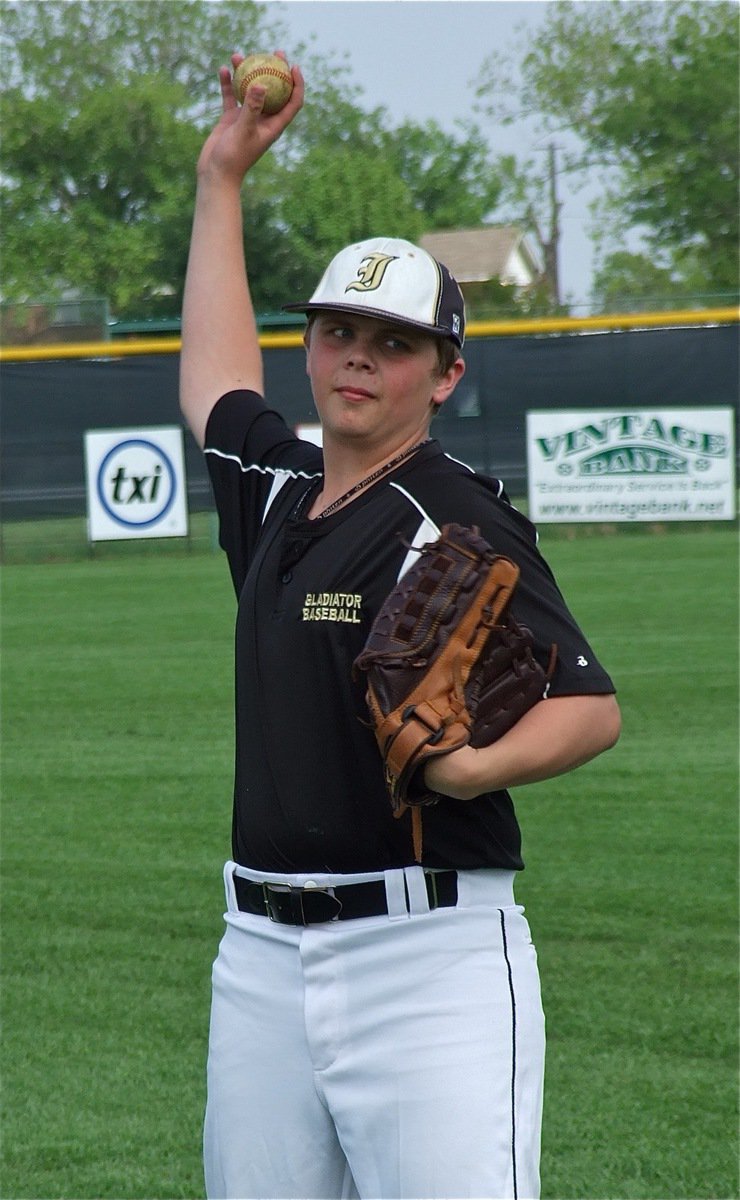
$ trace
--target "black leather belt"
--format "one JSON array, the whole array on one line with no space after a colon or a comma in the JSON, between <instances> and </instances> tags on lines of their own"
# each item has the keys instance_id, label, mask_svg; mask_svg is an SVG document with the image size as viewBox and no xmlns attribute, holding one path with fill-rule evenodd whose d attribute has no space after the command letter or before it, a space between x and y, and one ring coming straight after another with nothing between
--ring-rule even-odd
<instances>
[{"instance_id":1,"label":"black leather belt","mask_svg":"<svg viewBox=\"0 0 740 1200\"><path fill-rule=\"evenodd\" d=\"M338 887L327 890L317 887L293 887L271 883L257 883L235 874L234 881L237 904L240 911L268 917L275 922L292 925L300 925L388 914L385 884L382 880ZM440 907L451 907L457 904L457 871L424 872L430 910Z\"/></svg>"}]
</instances>

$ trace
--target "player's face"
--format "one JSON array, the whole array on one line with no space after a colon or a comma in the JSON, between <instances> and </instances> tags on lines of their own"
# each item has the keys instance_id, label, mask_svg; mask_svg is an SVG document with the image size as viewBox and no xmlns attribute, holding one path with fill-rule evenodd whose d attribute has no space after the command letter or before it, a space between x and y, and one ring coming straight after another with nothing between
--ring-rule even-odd
<instances>
[{"instance_id":1,"label":"player's face","mask_svg":"<svg viewBox=\"0 0 740 1200\"><path fill-rule=\"evenodd\" d=\"M450 394L465 370L461 359L445 372L440 374L436 343L433 338L392 322L351 314L325 312L315 316L307 337L307 366L316 405L323 426L324 440L361 441L374 450L393 449L408 440L426 436L431 418L435 410Z\"/></svg>"}]
</instances>

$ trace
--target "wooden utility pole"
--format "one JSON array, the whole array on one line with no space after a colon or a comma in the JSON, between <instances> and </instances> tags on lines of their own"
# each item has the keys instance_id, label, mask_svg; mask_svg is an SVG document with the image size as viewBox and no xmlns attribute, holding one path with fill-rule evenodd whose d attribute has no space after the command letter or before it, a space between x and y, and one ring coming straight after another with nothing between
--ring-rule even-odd
<instances>
[{"instance_id":1,"label":"wooden utility pole","mask_svg":"<svg viewBox=\"0 0 740 1200\"><path fill-rule=\"evenodd\" d=\"M561 302L559 272L559 252L560 230L559 219L561 204L557 196L556 146L551 142L548 146L548 170L550 209L550 235L548 241L544 243L543 247L545 259L545 273L548 280L551 296L555 306L560 307Z\"/></svg>"},{"instance_id":2,"label":"wooden utility pole","mask_svg":"<svg viewBox=\"0 0 740 1200\"><path fill-rule=\"evenodd\" d=\"M527 216L543 253L544 263L544 276L553 308L559 308L561 304L559 272L559 249L560 233L559 216L562 205L557 196L557 179L556 148L554 143L548 143L548 190L550 223L549 236L544 238L532 206L528 208Z\"/></svg>"}]
</instances>

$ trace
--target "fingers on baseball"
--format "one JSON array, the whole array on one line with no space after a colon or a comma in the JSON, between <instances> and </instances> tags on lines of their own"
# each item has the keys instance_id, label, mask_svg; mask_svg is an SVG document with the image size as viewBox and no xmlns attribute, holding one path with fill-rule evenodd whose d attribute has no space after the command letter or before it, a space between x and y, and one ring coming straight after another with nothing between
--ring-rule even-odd
<instances>
[{"instance_id":1,"label":"fingers on baseball","mask_svg":"<svg viewBox=\"0 0 740 1200\"><path fill-rule=\"evenodd\" d=\"M223 66L219 70L219 80L222 99L223 111L231 110L237 107L236 100L233 93L231 78L231 73L228 67Z\"/></svg>"},{"instance_id":2,"label":"fingers on baseball","mask_svg":"<svg viewBox=\"0 0 740 1200\"><path fill-rule=\"evenodd\" d=\"M295 65L291 67L289 63L285 52L279 49L274 52L276 57L283 59L289 68L293 81L293 90L289 99L284 107L290 107L292 113L297 111L303 106L305 87L305 82L300 67Z\"/></svg>"},{"instance_id":3,"label":"fingers on baseball","mask_svg":"<svg viewBox=\"0 0 740 1200\"><path fill-rule=\"evenodd\" d=\"M250 85L244 94L243 107L248 108L252 113L259 114L262 112L267 94L267 90L265 86L256 83Z\"/></svg>"},{"instance_id":4,"label":"fingers on baseball","mask_svg":"<svg viewBox=\"0 0 740 1200\"><path fill-rule=\"evenodd\" d=\"M305 82L300 67L294 65L291 69L291 73L293 80L293 90L286 106L290 113L291 119L303 106L305 95Z\"/></svg>"},{"instance_id":5,"label":"fingers on baseball","mask_svg":"<svg viewBox=\"0 0 740 1200\"><path fill-rule=\"evenodd\" d=\"M291 72L293 80L293 87L290 97L283 107L275 113L269 114L264 114L265 120L273 122L280 131L288 125L302 107L304 102L304 84L303 77L298 67L292 67ZM267 89L262 85L255 83L248 88L245 93L242 107L257 116L262 115L267 93Z\"/></svg>"}]
</instances>

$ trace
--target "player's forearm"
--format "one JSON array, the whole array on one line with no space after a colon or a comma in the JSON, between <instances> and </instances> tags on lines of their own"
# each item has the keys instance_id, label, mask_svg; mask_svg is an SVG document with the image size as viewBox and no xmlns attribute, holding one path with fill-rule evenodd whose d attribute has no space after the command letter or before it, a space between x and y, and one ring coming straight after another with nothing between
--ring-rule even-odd
<instances>
[{"instance_id":1,"label":"player's forearm","mask_svg":"<svg viewBox=\"0 0 740 1200\"><path fill-rule=\"evenodd\" d=\"M180 380L180 398L182 410L197 440L202 444L207 420L214 403L225 391L242 387L262 391L262 359L244 259L240 190L238 180L200 176L199 180L183 302Z\"/></svg>"},{"instance_id":2,"label":"player's forearm","mask_svg":"<svg viewBox=\"0 0 740 1200\"><path fill-rule=\"evenodd\" d=\"M489 746L478 749L466 747L452 754L431 760L426 768L425 777L427 784L436 791L461 799L470 799L485 792L505 789L545 780L567 772L589 761L616 743L620 730L620 715L615 697L611 695L555 697L538 703L501 739Z\"/></svg>"}]
</instances>

